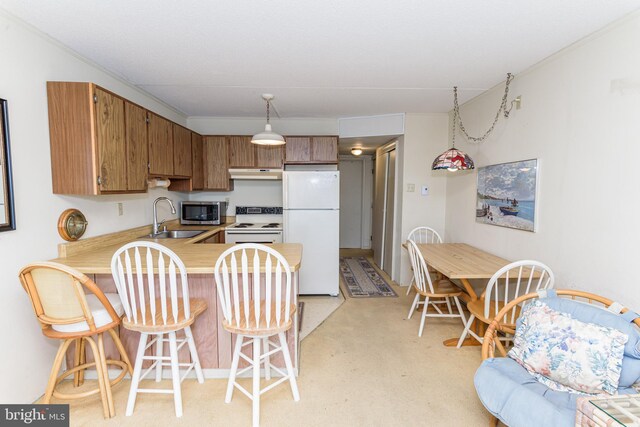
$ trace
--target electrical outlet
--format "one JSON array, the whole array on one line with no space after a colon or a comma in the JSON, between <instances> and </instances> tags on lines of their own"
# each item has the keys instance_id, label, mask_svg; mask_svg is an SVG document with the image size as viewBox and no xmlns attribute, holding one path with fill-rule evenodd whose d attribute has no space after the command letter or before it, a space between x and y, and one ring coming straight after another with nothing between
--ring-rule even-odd
<instances>
[{"instance_id":1,"label":"electrical outlet","mask_svg":"<svg viewBox=\"0 0 640 427\"><path fill-rule=\"evenodd\" d=\"M407 192L415 192L415 184L407 184Z\"/></svg>"},{"instance_id":2,"label":"electrical outlet","mask_svg":"<svg viewBox=\"0 0 640 427\"><path fill-rule=\"evenodd\" d=\"M123 203L119 203L117 204L118 208L118 216L123 216L124 211L123 207Z\"/></svg>"},{"instance_id":3,"label":"electrical outlet","mask_svg":"<svg viewBox=\"0 0 640 427\"><path fill-rule=\"evenodd\" d=\"M423 196L427 196L428 194L428 187L426 186L422 186L421 189L421 195Z\"/></svg>"}]
</instances>

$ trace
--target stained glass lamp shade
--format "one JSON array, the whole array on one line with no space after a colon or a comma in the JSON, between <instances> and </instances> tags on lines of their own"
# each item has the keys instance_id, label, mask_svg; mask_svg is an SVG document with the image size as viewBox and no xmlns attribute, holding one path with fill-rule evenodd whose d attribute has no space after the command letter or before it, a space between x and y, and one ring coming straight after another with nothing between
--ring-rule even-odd
<instances>
[{"instance_id":1,"label":"stained glass lamp shade","mask_svg":"<svg viewBox=\"0 0 640 427\"><path fill-rule=\"evenodd\" d=\"M448 169L450 171L474 169L474 163L470 156L463 152L454 148L451 148L440 155L433 161L432 170Z\"/></svg>"}]
</instances>

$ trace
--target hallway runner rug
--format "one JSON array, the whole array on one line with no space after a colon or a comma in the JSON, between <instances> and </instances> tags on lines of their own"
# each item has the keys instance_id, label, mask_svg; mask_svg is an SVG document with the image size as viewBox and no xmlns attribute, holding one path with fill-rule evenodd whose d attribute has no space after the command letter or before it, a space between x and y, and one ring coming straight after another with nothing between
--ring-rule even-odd
<instances>
[{"instance_id":1,"label":"hallway runner rug","mask_svg":"<svg viewBox=\"0 0 640 427\"><path fill-rule=\"evenodd\" d=\"M356 298L377 297L397 297L397 295L388 283L378 272L365 257L340 257L340 271L344 285L350 297Z\"/></svg>"}]
</instances>

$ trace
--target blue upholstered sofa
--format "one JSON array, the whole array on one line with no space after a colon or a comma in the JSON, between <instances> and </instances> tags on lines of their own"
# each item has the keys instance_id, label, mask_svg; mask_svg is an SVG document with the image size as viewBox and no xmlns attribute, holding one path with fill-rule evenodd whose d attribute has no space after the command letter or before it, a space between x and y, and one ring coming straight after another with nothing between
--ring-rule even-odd
<instances>
[{"instance_id":1,"label":"blue upholstered sofa","mask_svg":"<svg viewBox=\"0 0 640 427\"><path fill-rule=\"evenodd\" d=\"M514 360L508 357L493 357L495 331L502 329L498 322L494 321L487 330L483 346L483 361L475 375L474 381L478 396L487 410L505 424L512 427L545 426L575 426L576 399L584 394L554 391L539 382ZM628 335L630 340L625 344L618 394L631 394L640 393L631 386L640 381L640 321L637 314L603 297L578 291L564 290L556 291L546 291L546 295L530 294L517 299L505 307L504 311L508 311L511 306L533 298L538 298L554 310L570 314L574 319L617 329ZM586 298L589 302L565 298L578 296ZM594 306L593 302L601 303ZM501 318L500 313L495 318Z\"/></svg>"}]
</instances>

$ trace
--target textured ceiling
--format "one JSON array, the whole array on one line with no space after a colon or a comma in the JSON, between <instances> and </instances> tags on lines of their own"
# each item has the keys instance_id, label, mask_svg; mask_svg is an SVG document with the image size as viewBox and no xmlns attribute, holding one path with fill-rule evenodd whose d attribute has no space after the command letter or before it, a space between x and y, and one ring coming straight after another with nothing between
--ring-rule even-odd
<instances>
[{"instance_id":1,"label":"textured ceiling","mask_svg":"<svg viewBox=\"0 0 640 427\"><path fill-rule=\"evenodd\" d=\"M332 117L395 113L445 112L452 108L451 87L458 84L462 102L505 80L506 72L518 73L555 52L640 7L640 0L457 0L351 0L231 0L227 1L175 0L135 1L127 0L0 0L1 7L102 66L163 100L189 116L259 116L265 114L260 93L269 92L276 94L275 105L281 117Z\"/></svg>"}]
</instances>

